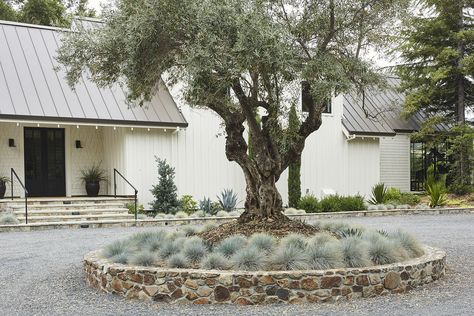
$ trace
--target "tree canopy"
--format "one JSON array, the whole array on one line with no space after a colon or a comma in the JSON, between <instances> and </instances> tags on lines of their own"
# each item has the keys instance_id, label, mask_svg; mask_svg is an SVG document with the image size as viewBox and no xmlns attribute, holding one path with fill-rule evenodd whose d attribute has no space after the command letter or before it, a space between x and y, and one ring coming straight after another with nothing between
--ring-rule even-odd
<instances>
[{"instance_id":1,"label":"tree canopy","mask_svg":"<svg viewBox=\"0 0 474 316\"><path fill-rule=\"evenodd\" d=\"M67 67L68 79L72 86L86 69L96 84L105 85L119 81L128 87L130 101L140 105L155 93L161 76L166 75L170 83L184 82L183 94L190 105L208 108L220 116L225 126L227 159L238 163L244 172L247 184L246 211L240 219L272 218L281 219L282 200L274 184L289 164L299 160L307 137L319 128L325 100L335 94L382 83L384 79L367 58L367 48L385 44L393 30L393 22L406 10L408 0L251 0L155 0L117 0L115 8L104 12L105 23L102 28L71 33L64 41L59 54L59 61ZM287 124L288 111L292 103L298 103L302 80L309 84L313 102L295 132L289 134ZM251 137L247 142L244 136L245 129L249 129ZM248 143L252 145L252 158L247 154ZM262 115L261 123L256 119L255 112Z\"/></svg>"}]
</instances>

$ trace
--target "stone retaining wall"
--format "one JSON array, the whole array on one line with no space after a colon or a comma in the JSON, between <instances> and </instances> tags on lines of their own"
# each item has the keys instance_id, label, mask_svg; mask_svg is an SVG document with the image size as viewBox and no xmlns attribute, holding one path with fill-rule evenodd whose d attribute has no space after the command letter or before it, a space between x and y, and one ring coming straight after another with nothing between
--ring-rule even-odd
<instances>
[{"instance_id":1,"label":"stone retaining wall","mask_svg":"<svg viewBox=\"0 0 474 316\"><path fill-rule=\"evenodd\" d=\"M425 246L425 255L419 258L395 264L365 268L334 269L323 271L267 271L253 272L177 269L137 267L111 263L107 260L100 257L100 251L91 252L85 256L84 261L86 280L89 285L104 292L116 294L130 299L151 300L159 302L170 302L200 304L221 303L232 303L242 305L277 303L303 303L328 302L363 297L370 297L395 293L403 293L415 287L437 280L445 274L446 253L439 249Z\"/></svg>"}]
</instances>

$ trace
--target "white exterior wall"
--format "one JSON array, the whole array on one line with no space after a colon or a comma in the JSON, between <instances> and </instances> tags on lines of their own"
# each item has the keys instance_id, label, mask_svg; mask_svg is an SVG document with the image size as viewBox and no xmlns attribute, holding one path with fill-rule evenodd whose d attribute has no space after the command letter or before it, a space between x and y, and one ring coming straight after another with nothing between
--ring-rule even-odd
<instances>
[{"instance_id":1,"label":"white exterior wall","mask_svg":"<svg viewBox=\"0 0 474 316\"><path fill-rule=\"evenodd\" d=\"M14 123L0 123L0 176L4 176L10 178L11 173L9 169L14 168L21 180L24 182L24 167L23 144L23 128L18 126ZM14 196L24 196L24 193L17 181L15 179L14 184ZM8 141L10 138L14 139L16 147L9 147ZM7 188L5 196L11 196L10 184L7 184Z\"/></svg>"},{"instance_id":2,"label":"white exterior wall","mask_svg":"<svg viewBox=\"0 0 474 316\"><path fill-rule=\"evenodd\" d=\"M178 132L158 130L134 129L125 129L125 165L126 175L133 184L137 184L140 202L147 207L153 198L150 192L151 187L158 182L157 167L154 156L166 159L176 169L176 183L179 195L190 194L198 201L205 196L214 199L224 188L232 188L243 202L245 195L245 181L240 167L235 163L229 162L225 155L225 137L219 118L210 111L194 109L185 106L181 108L190 126ZM302 194L311 193L321 197L323 189L330 189L340 194L357 194L368 195L372 186L379 181L379 142L377 138L354 139L348 142L342 131L342 98L338 97L333 100L333 114L323 114L323 123L319 130L314 133L308 138L302 158L301 178L302 182ZM287 203L287 171L285 171L277 184L284 202Z\"/></svg>"},{"instance_id":3,"label":"white exterior wall","mask_svg":"<svg viewBox=\"0 0 474 316\"><path fill-rule=\"evenodd\" d=\"M103 152L104 158L102 166L107 172L108 180L107 184L101 184L107 187L107 194L111 195L114 194L114 183L113 178L114 174L113 170L116 169L125 176L126 174L126 163L125 140L124 136L126 132L125 129L116 128L115 130L110 127L102 129L103 143ZM117 176L117 195L129 194L133 194L133 190L129 193L129 187L125 192L126 187L124 181Z\"/></svg>"},{"instance_id":4,"label":"white exterior wall","mask_svg":"<svg viewBox=\"0 0 474 316\"><path fill-rule=\"evenodd\" d=\"M399 134L394 137L385 137L380 140L380 181L386 184L386 186L399 188L401 191L408 192L410 191L410 134Z\"/></svg>"}]
</instances>

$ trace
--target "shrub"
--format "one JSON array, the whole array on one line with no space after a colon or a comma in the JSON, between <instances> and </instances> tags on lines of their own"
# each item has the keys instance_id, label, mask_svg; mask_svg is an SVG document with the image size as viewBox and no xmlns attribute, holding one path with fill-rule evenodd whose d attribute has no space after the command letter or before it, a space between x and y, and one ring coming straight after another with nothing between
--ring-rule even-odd
<instances>
[{"instance_id":1,"label":"shrub","mask_svg":"<svg viewBox=\"0 0 474 316\"><path fill-rule=\"evenodd\" d=\"M175 218L182 219L182 218L186 218L188 217L188 213L187 213L183 211L179 211L175 214Z\"/></svg>"},{"instance_id":2,"label":"shrub","mask_svg":"<svg viewBox=\"0 0 474 316\"><path fill-rule=\"evenodd\" d=\"M187 214L190 214L196 211L197 211L197 203L193 198L191 195L184 195L180 198L179 203L179 209Z\"/></svg>"},{"instance_id":3,"label":"shrub","mask_svg":"<svg viewBox=\"0 0 474 316\"><path fill-rule=\"evenodd\" d=\"M402 205L407 204L413 206L419 204L421 200L419 196L412 193L404 192L402 192L397 204L401 204Z\"/></svg>"},{"instance_id":4,"label":"shrub","mask_svg":"<svg viewBox=\"0 0 474 316\"><path fill-rule=\"evenodd\" d=\"M206 256L202 261L201 266L206 269L224 270L229 268L231 264L230 263L228 259L221 254L217 253L211 253Z\"/></svg>"},{"instance_id":5,"label":"shrub","mask_svg":"<svg viewBox=\"0 0 474 316\"><path fill-rule=\"evenodd\" d=\"M455 184L451 184L448 188L448 191L456 195L464 195L469 194L474 192L474 186L469 184L453 183Z\"/></svg>"},{"instance_id":6,"label":"shrub","mask_svg":"<svg viewBox=\"0 0 474 316\"><path fill-rule=\"evenodd\" d=\"M207 254L208 250L202 239L197 237L193 237L185 241L182 251L183 255L192 263L196 263L200 262L203 257Z\"/></svg>"},{"instance_id":7,"label":"shrub","mask_svg":"<svg viewBox=\"0 0 474 316\"><path fill-rule=\"evenodd\" d=\"M317 199L315 196L311 195L307 195L303 197L302 197L299 202L298 204L298 208L304 210L308 213L315 213L320 212L319 204Z\"/></svg>"},{"instance_id":8,"label":"shrub","mask_svg":"<svg viewBox=\"0 0 474 316\"><path fill-rule=\"evenodd\" d=\"M135 214L135 204L133 203L127 203L126 205L129 214ZM137 214L146 214L146 212L143 205L142 204L138 204L140 205L137 205Z\"/></svg>"},{"instance_id":9,"label":"shrub","mask_svg":"<svg viewBox=\"0 0 474 316\"><path fill-rule=\"evenodd\" d=\"M398 230L392 235L390 235L390 237L400 243L407 252L409 257L414 258L422 256L424 253L423 249L421 245L416 238L415 239L412 235L400 230Z\"/></svg>"},{"instance_id":10,"label":"shrub","mask_svg":"<svg viewBox=\"0 0 474 316\"><path fill-rule=\"evenodd\" d=\"M176 213L179 203L177 196L177 188L174 182L175 169L170 166L166 161L156 157L155 156L158 167L159 180L158 184L152 187L151 192L155 199L150 205L151 205L154 211L168 213Z\"/></svg>"},{"instance_id":11,"label":"shrub","mask_svg":"<svg viewBox=\"0 0 474 316\"><path fill-rule=\"evenodd\" d=\"M306 237L300 234L294 233L292 233L282 238L280 244L287 247L292 246L296 248L301 250L305 250L307 243Z\"/></svg>"},{"instance_id":12,"label":"shrub","mask_svg":"<svg viewBox=\"0 0 474 316\"><path fill-rule=\"evenodd\" d=\"M154 263L156 259L154 255L151 253L147 251L143 251L137 253L130 258L130 263L134 265L143 266L150 266Z\"/></svg>"},{"instance_id":13,"label":"shrub","mask_svg":"<svg viewBox=\"0 0 474 316\"><path fill-rule=\"evenodd\" d=\"M0 224L3 225L12 225L19 224L19 222L17 218L12 214L11 213L7 213L0 216Z\"/></svg>"},{"instance_id":14,"label":"shrub","mask_svg":"<svg viewBox=\"0 0 474 316\"><path fill-rule=\"evenodd\" d=\"M234 269L238 270L255 271L264 269L265 265L265 258L266 254L260 250L254 247L246 247L239 250L232 256L231 260L232 266L233 264Z\"/></svg>"},{"instance_id":15,"label":"shrub","mask_svg":"<svg viewBox=\"0 0 474 316\"><path fill-rule=\"evenodd\" d=\"M339 196L337 195L328 195L321 199L319 206L322 212L336 212L341 211L341 200Z\"/></svg>"},{"instance_id":16,"label":"shrub","mask_svg":"<svg viewBox=\"0 0 474 316\"><path fill-rule=\"evenodd\" d=\"M375 185L374 185L372 189L372 196L370 200L369 199L369 203L375 205L379 204L383 204L387 201L386 200L387 189L384 183L379 183Z\"/></svg>"},{"instance_id":17,"label":"shrub","mask_svg":"<svg viewBox=\"0 0 474 316\"><path fill-rule=\"evenodd\" d=\"M223 210L229 212L233 211L236 207L238 199L237 198L237 194L234 193L232 189L225 189L218 198L218 200Z\"/></svg>"},{"instance_id":18,"label":"shrub","mask_svg":"<svg viewBox=\"0 0 474 316\"><path fill-rule=\"evenodd\" d=\"M398 202L401 197L401 193L399 189L397 188L391 187L387 189L385 198L387 203L390 203L395 204L395 202Z\"/></svg>"},{"instance_id":19,"label":"shrub","mask_svg":"<svg viewBox=\"0 0 474 316\"><path fill-rule=\"evenodd\" d=\"M266 253L270 253L274 248L276 245L276 241L274 237L270 235L263 233L256 233L251 236L248 240L248 242L249 246L257 249Z\"/></svg>"},{"instance_id":20,"label":"shrub","mask_svg":"<svg viewBox=\"0 0 474 316\"><path fill-rule=\"evenodd\" d=\"M228 258L232 257L236 252L244 247L246 243L246 238L240 235L235 235L233 236L227 237L227 238L223 240L217 245L216 250L219 253Z\"/></svg>"},{"instance_id":21,"label":"shrub","mask_svg":"<svg viewBox=\"0 0 474 316\"><path fill-rule=\"evenodd\" d=\"M190 266L190 262L189 261L184 255L180 253L177 253L172 255L168 258L167 263L168 267L173 268L187 268Z\"/></svg>"},{"instance_id":22,"label":"shrub","mask_svg":"<svg viewBox=\"0 0 474 316\"><path fill-rule=\"evenodd\" d=\"M216 215L217 212L221 210L221 207L219 203L217 202L213 202L208 198L204 197L204 199L199 202L199 208L207 214L212 215Z\"/></svg>"},{"instance_id":23,"label":"shrub","mask_svg":"<svg viewBox=\"0 0 474 316\"><path fill-rule=\"evenodd\" d=\"M122 254L127 252L129 244L127 241L122 240L118 240L106 246L103 251L102 254L105 258L111 258Z\"/></svg>"},{"instance_id":24,"label":"shrub","mask_svg":"<svg viewBox=\"0 0 474 316\"><path fill-rule=\"evenodd\" d=\"M229 213L225 211L220 211L218 212L217 212L216 216L219 217L229 217Z\"/></svg>"},{"instance_id":25,"label":"shrub","mask_svg":"<svg viewBox=\"0 0 474 316\"><path fill-rule=\"evenodd\" d=\"M442 182L438 181L431 184L426 184L426 192L430 199L429 206L432 208L439 206L445 205L447 201L446 190L444 185Z\"/></svg>"},{"instance_id":26,"label":"shrub","mask_svg":"<svg viewBox=\"0 0 474 316\"><path fill-rule=\"evenodd\" d=\"M283 243L271 257L271 262L274 268L278 270L303 270L308 268L308 264L307 264L304 250L292 244L283 245Z\"/></svg>"},{"instance_id":27,"label":"shrub","mask_svg":"<svg viewBox=\"0 0 474 316\"><path fill-rule=\"evenodd\" d=\"M318 270L321 269L330 269L344 266L343 265L343 257L341 249L337 241L330 241L322 243L313 242L309 244L306 253L306 257L307 263L309 268Z\"/></svg>"},{"instance_id":28,"label":"shrub","mask_svg":"<svg viewBox=\"0 0 474 316\"><path fill-rule=\"evenodd\" d=\"M356 196L339 196L340 202L339 201L340 206L340 210L345 212L366 210L367 208L363 197L359 195L354 195Z\"/></svg>"},{"instance_id":29,"label":"shrub","mask_svg":"<svg viewBox=\"0 0 474 316\"><path fill-rule=\"evenodd\" d=\"M369 266L371 262L369 256L368 252L367 243L362 240L362 239L354 237L348 237L350 238L345 238L341 240L341 247L343 258L344 264L348 267L364 267Z\"/></svg>"}]
</instances>

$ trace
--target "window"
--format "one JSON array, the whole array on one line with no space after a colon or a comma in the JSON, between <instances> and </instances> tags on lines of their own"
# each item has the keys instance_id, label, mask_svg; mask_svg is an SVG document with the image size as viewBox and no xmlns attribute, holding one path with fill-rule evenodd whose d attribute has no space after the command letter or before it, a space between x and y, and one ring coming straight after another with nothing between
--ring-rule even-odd
<instances>
[{"instance_id":1,"label":"window","mask_svg":"<svg viewBox=\"0 0 474 316\"><path fill-rule=\"evenodd\" d=\"M305 112L309 112L310 105L315 103L311 94L311 88L308 82L306 81L301 82L302 88L301 87L302 94L302 111ZM325 108L322 113L328 113L328 114L332 113L332 107L331 100L330 98L326 100L325 104Z\"/></svg>"},{"instance_id":2,"label":"window","mask_svg":"<svg viewBox=\"0 0 474 316\"><path fill-rule=\"evenodd\" d=\"M424 184L426 180L429 166L434 166L434 173L443 174L447 173L446 163L447 165L446 154L446 144L441 144L437 146L430 148L423 142L412 142L410 150L410 175L411 191L425 191Z\"/></svg>"}]
</instances>

